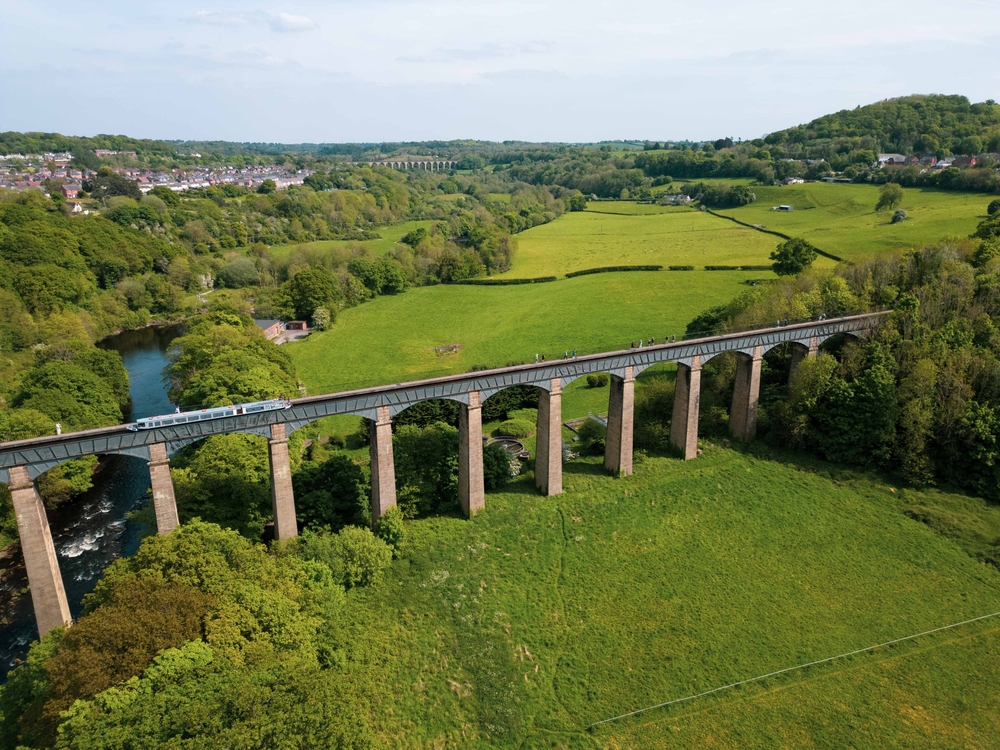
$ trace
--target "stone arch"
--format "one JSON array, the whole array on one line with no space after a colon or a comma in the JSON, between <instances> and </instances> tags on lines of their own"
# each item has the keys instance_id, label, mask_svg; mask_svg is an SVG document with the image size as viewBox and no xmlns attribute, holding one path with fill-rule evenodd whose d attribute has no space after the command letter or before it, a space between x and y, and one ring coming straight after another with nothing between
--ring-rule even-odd
<instances>
[{"instance_id":1,"label":"stone arch","mask_svg":"<svg viewBox=\"0 0 1000 750\"><path fill-rule=\"evenodd\" d=\"M138 459L146 462L150 461L149 446L143 445L128 448L116 451L97 451L79 455L55 457L31 462L23 464L30 479L35 480L46 472L72 460L94 456L103 457L121 456ZM9 469L1 469L0 474L0 481L8 481Z\"/></svg>"}]
</instances>

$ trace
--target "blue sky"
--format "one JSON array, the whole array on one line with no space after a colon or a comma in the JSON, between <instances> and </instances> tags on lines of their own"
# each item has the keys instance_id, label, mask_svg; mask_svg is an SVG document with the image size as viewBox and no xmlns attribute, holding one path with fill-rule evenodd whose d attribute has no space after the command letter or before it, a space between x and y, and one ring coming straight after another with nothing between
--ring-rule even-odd
<instances>
[{"instance_id":1,"label":"blue sky","mask_svg":"<svg viewBox=\"0 0 1000 750\"><path fill-rule=\"evenodd\" d=\"M0 11L0 130L56 131L68 134L122 133L139 137L297 142L373 141L465 138L582 141L629 138L668 139L751 138L837 110L909 93L962 93L974 101L1000 98L1000 3L995 0L903 1L876 0L657 2L414 0L307 0L273 3L176 0L172 3L1 0Z\"/></svg>"}]
</instances>

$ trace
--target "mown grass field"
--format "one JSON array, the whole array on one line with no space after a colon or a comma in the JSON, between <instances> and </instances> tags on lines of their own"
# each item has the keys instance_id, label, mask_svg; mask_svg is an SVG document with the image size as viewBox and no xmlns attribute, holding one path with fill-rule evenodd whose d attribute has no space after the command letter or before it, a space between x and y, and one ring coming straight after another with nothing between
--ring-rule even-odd
<instances>
[{"instance_id":1,"label":"mown grass field","mask_svg":"<svg viewBox=\"0 0 1000 750\"><path fill-rule=\"evenodd\" d=\"M742 283L751 272L675 272L661 271L598 274L540 284L489 287L465 285L445 285L410 289L401 295L381 297L340 313L335 325L302 341L285 345L310 393L316 394L469 371L478 365L502 366L510 362L533 362L535 353L554 359L575 348L579 354L628 348L632 340L683 334L686 324L706 307L728 300L746 288ZM460 344L458 353L438 355L434 348Z\"/></svg>"},{"instance_id":2,"label":"mown grass field","mask_svg":"<svg viewBox=\"0 0 1000 750\"><path fill-rule=\"evenodd\" d=\"M705 454L693 462L650 456L637 465L635 476L620 481L606 477L596 457L566 464L564 496L540 498L528 476L504 492L487 494L486 510L474 519L436 518L408 523L409 549L384 588L354 596L354 625L343 635L347 656L379 663L387 697L373 712L391 745L409 747L720 748L994 748L1000 727L1000 622L992 620L767 681L587 731L594 721L755 676L1000 610L1000 572L973 560L958 544L902 513L909 506L979 502L945 493L893 492L877 479L705 445Z\"/></svg>"},{"instance_id":3,"label":"mown grass field","mask_svg":"<svg viewBox=\"0 0 1000 750\"><path fill-rule=\"evenodd\" d=\"M533 228L517 235L518 247L512 270L499 276L516 278L562 275L568 272L609 265L695 265L700 275L703 265L770 265L769 255L780 240L776 238L693 209L664 207L623 202L602 202L583 212L567 213L553 222Z\"/></svg>"},{"instance_id":4,"label":"mown grass field","mask_svg":"<svg viewBox=\"0 0 1000 750\"><path fill-rule=\"evenodd\" d=\"M371 249L376 256L384 255L405 235L419 227L430 228L433 222L428 220L401 222L398 224L377 228L380 239L361 242L360 244ZM287 257L293 250L299 247L312 250L324 250L335 247L345 247L353 241L339 240L324 240L319 241L288 245L275 246L269 249L275 256L281 258Z\"/></svg>"},{"instance_id":5,"label":"mown grass field","mask_svg":"<svg viewBox=\"0 0 1000 750\"><path fill-rule=\"evenodd\" d=\"M951 236L968 237L986 214L986 208L991 198L985 195L928 189L906 188L901 206L909 216L903 223L891 224L892 211L874 212L880 190L877 186L816 183L774 187L752 186L757 200L748 206L718 211L748 223L759 224L792 236L803 237L821 249L845 259L887 250L921 245ZM790 204L795 208L790 212L771 212L771 206Z\"/></svg>"}]
</instances>

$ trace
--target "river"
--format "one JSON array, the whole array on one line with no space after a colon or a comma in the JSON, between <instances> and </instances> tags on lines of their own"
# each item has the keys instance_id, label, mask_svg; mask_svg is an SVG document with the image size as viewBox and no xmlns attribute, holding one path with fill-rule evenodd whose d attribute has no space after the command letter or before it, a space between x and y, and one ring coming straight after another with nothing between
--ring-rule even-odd
<instances>
[{"instance_id":1,"label":"river","mask_svg":"<svg viewBox=\"0 0 1000 750\"><path fill-rule=\"evenodd\" d=\"M135 553L143 537L152 530L127 516L149 501L150 480L145 460L123 456L105 457L95 477L93 489L48 515L70 608L74 619L81 614L83 597L95 587L105 568L118 557ZM125 418L165 413L173 411L162 376L169 344L180 332L180 325L125 332L101 341L98 346L119 351L130 378L131 407ZM30 596L11 597L28 584L19 550L15 555L0 562L4 579L0 584L0 601L6 603L0 611L0 681L24 655L37 634Z\"/></svg>"}]
</instances>

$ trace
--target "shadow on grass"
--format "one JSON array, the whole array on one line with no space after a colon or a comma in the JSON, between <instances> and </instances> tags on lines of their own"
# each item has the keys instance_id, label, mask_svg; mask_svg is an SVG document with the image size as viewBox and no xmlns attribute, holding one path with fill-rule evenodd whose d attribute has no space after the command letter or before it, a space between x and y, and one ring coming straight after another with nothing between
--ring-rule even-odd
<instances>
[{"instance_id":1,"label":"shadow on grass","mask_svg":"<svg viewBox=\"0 0 1000 750\"><path fill-rule=\"evenodd\" d=\"M563 473L568 474L598 476L610 476L610 472L605 469L603 465L603 460L599 457L588 456L588 458L593 460L584 460L578 459L563 463Z\"/></svg>"}]
</instances>

